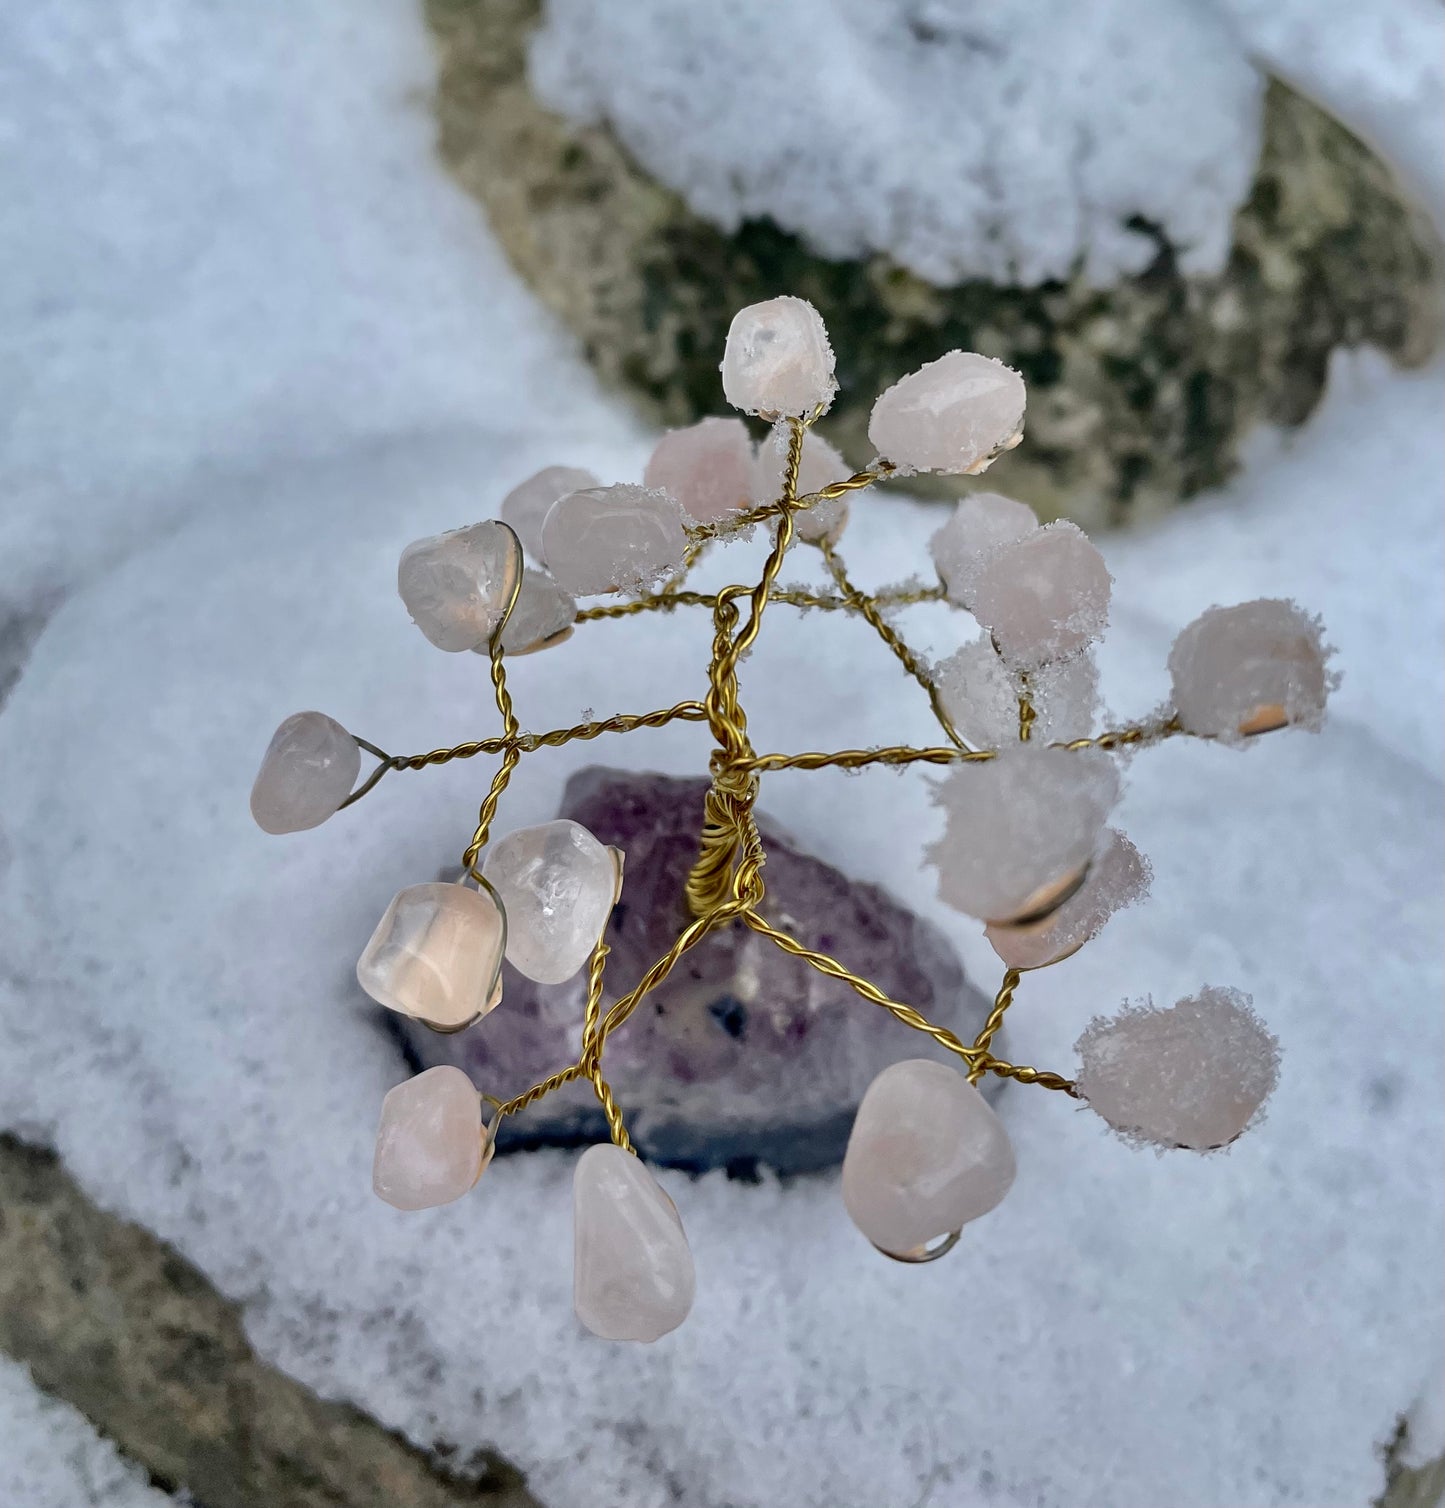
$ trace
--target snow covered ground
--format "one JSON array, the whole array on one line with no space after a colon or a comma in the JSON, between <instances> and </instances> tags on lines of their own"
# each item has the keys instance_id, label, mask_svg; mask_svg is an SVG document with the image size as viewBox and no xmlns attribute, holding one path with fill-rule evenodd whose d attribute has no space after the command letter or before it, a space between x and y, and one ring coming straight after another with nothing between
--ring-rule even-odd
<instances>
[{"instance_id":1,"label":"snow covered ground","mask_svg":"<svg viewBox=\"0 0 1445 1508\"><path fill-rule=\"evenodd\" d=\"M1121 717L1158 702L1171 632L1210 601L1289 593L1325 615L1346 679L1325 735L1272 737L1244 755L1180 742L1137 759L1121 821L1156 866L1155 896L1070 962L1026 982L1010 1024L1019 1058L1062 1068L1086 1019L1131 995L1171 999L1209 981L1245 987L1284 1045L1284 1077L1268 1122L1225 1157L1181 1160L1131 1152L1060 1097L1021 1089L1001 1102L1021 1163L1015 1192L947 1261L914 1272L879 1262L846 1223L833 1178L780 1186L669 1178L699 1260L699 1305L686 1327L651 1350L614 1350L581 1334L570 1312L569 1157L505 1159L461 1205L404 1218L369 1194L370 1143L381 1094L405 1072L349 978L356 952L390 893L455 858L486 772L474 765L390 778L360 807L315 833L268 841L250 825L244 800L261 747L282 714L316 704L389 749L415 749L493 729L482 666L426 645L393 598L395 554L408 539L485 515L510 483L549 460L635 477L649 441L526 294L431 152L430 55L410 7L276 0L232 8L65 0L0 20L0 226L3 230L0 605L36 638L0 720L1 1123L56 1147L92 1197L156 1229L247 1306L251 1336L267 1358L419 1439L493 1445L524 1468L548 1504L831 1505L1364 1505L1383 1481L1374 1449L1418 1398L1438 1395L1440 1210L1441 372L1394 377L1369 360L1340 363L1322 412L1288 441L1266 436L1240 482L1147 536L1105 542L1118 582L1104 689ZM747 667L758 746L812 747L926 735L923 700L862 626L778 616ZM939 821L919 775L775 776L764 802L825 857L884 884L946 925L985 986L998 971L977 931L937 906L917 860ZM692 695L707 648L704 622L658 639L637 621L592 625L515 673L522 719L536 727ZM84 1502L85 1473L117 1471L83 1423L0 1369L0 1502ZM596 757L683 772L703 767L705 738L684 727L529 759L508 796L509 823L549 816L568 771ZM866 584L919 570L935 512L891 499L858 503L845 552ZM942 653L962 627L920 610L907 628ZM36 1488L36 1462L59 1456L75 1474ZM127 1483L101 1502L152 1501Z\"/></svg>"}]
</instances>

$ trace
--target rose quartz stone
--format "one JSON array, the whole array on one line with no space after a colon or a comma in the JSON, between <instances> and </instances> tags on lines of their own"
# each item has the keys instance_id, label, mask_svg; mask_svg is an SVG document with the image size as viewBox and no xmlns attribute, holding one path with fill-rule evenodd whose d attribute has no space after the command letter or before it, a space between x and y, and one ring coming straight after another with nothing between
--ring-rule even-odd
<instances>
[{"instance_id":1,"label":"rose quartz stone","mask_svg":"<svg viewBox=\"0 0 1445 1508\"><path fill-rule=\"evenodd\" d=\"M833 446L810 429L804 434L795 496L802 497L852 475L852 470ZM780 500L791 434L787 426L779 425L772 430L759 447L753 474L752 497L756 505L770 504ZM817 543L838 538L846 525L848 514L847 495L817 503L795 515L795 529L798 537L810 543Z\"/></svg>"},{"instance_id":2,"label":"rose quartz stone","mask_svg":"<svg viewBox=\"0 0 1445 1508\"><path fill-rule=\"evenodd\" d=\"M531 653L561 642L569 636L575 620L577 602L545 571L529 567L524 573L515 605L503 629L501 640L503 650L514 657ZM489 654L489 645L478 645L476 653Z\"/></svg>"},{"instance_id":3,"label":"rose quartz stone","mask_svg":"<svg viewBox=\"0 0 1445 1508\"><path fill-rule=\"evenodd\" d=\"M522 573L522 553L514 533L493 519L413 543L402 554L398 570L398 590L411 617L431 643L448 652L468 651L487 641L504 614Z\"/></svg>"},{"instance_id":4,"label":"rose quartz stone","mask_svg":"<svg viewBox=\"0 0 1445 1508\"><path fill-rule=\"evenodd\" d=\"M549 512L543 530L544 552L552 575L565 591L578 596L621 591L644 590L678 570L684 562L687 540L682 509L668 493L631 484L577 491L556 501Z\"/></svg>"},{"instance_id":5,"label":"rose quartz stone","mask_svg":"<svg viewBox=\"0 0 1445 1508\"><path fill-rule=\"evenodd\" d=\"M695 1295L695 1271L690 1248L675 1206L639 1158L610 1143L591 1146L579 1159L574 1176L574 1303L577 1316L590 1331L605 1339L649 1343L676 1329L689 1314Z\"/></svg>"},{"instance_id":6,"label":"rose quartz stone","mask_svg":"<svg viewBox=\"0 0 1445 1508\"><path fill-rule=\"evenodd\" d=\"M1047 918L1030 927L988 924L984 933L1005 966L1026 970L1045 967L1067 958L1096 936L1115 913L1139 902L1147 895L1152 878L1150 864L1127 836L1116 830L1110 830L1081 887Z\"/></svg>"},{"instance_id":7,"label":"rose quartz stone","mask_svg":"<svg viewBox=\"0 0 1445 1508\"><path fill-rule=\"evenodd\" d=\"M859 1107L847 1147L842 1174L842 1193L847 1212L864 1235L883 1252L904 1257L916 1254L994 1208L1009 1190L1015 1175L1015 1156L1002 1124L979 1091L956 1069L933 1060L916 1059L895 1063L874 1078Z\"/></svg>"},{"instance_id":8,"label":"rose quartz stone","mask_svg":"<svg viewBox=\"0 0 1445 1508\"><path fill-rule=\"evenodd\" d=\"M390 1090L384 1099L375 1150L372 1185L377 1196L400 1210L418 1210L449 1203L471 1190L484 1167L484 1143L480 1096L468 1077L458 1068L439 1065Z\"/></svg>"},{"instance_id":9,"label":"rose quartz stone","mask_svg":"<svg viewBox=\"0 0 1445 1508\"><path fill-rule=\"evenodd\" d=\"M987 638L981 638L964 646L942 661L935 669L934 680L939 700L959 735L976 749L997 749L1018 739L1019 722L1018 697L1012 677Z\"/></svg>"},{"instance_id":10,"label":"rose quartz stone","mask_svg":"<svg viewBox=\"0 0 1445 1508\"><path fill-rule=\"evenodd\" d=\"M1235 989L1205 986L1198 995L1163 1009L1149 1003L1127 1006L1114 1019L1095 1018L1076 1044L1081 1059L1076 1086L1091 1108L1127 1139L1158 1146L1210 1150L1230 1143L1258 1117L1278 1078L1279 1044L1255 1014L1249 997Z\"/></svg>"},{"instance_id":11,"label":"rose quartz stone","mask_svg":"<svg viewBox=\"0 0 1445 1508\"><path fill-rule=\"evenodd\" d=\"M1181 631L1169 656L1175 709L1183 726L1191 733L1232 741L1289 724L1319 731L1332 681L1326 667L1329 652L1323 643L1321 622L1288 600L1261 599L1232 606L1211 608Z\"/></svg>"},{"instance_id":12,"label":"rose quartz stone","mask_svg":"<svg viewBox=\"0 0 1445 1508\"><path fill-rule=\"evenodd\" d=\"M993 922L1014 922L1046 908L1054 898L1061 899L1084 873L1095 852L1106 819L1119 796L1119 778L1109 755L1097 750L1069 751L1030 742L1006 747L991 761L959 766L935 788L935 800L945 809L946 825L943 838L928 850L928 858L938 869L940 899L964 913Z\"/></svg>"},{"instance_id":13,"label":"rose quartz stone","mask_svg":"<svg viewBox=\"0 0 1445 1508\"><path fill-rule=\"evenodd\" d=\"M1022 377L999 361L976 353L954 350L901 379L877 398L869 422L869 437L879 454L892 462L899 473L936 472L972 475L984 471L997 455L1021 439L1026 396Z\"/></svg>"},{"instance_id":14,"label":"rose quartz stone","mask_svg":"<svg viewBox=\"0 0 1445 1508\"><path fill-rule=\"evenodd\" d=\"M346 729L323 713L311 711L291 715L278 726L264 755L250 797L253 818L266 833L276 835L314 828L329 818L352 791L360 768L360 749Z\"/></svg>"},{"instance_id":15,"label":"rose quartz stone","mask_svg":"<svg viewBox=\"0 0 1445 1508\"><path fill-rule=\"evenodd\" d=\"M357 977L363 989L383 1006L443 1029L459 1029L492 1009L499 998L498 986L506 932L505 914L492 894L459 884L425 883L402 890L389 905L357 964Z\"/></svg>"},{"instance_id":16,"label":"rose quartz stone","mask_svg":"<svg viewBox=\"0 0 1445 1508\"><path fill-rule=\"evenodd\" d=\"M1032 669L1080 652L1101 636L1108 622L1112 579L1098 550L1076 525L1060 520L992 552L982 564L972 587L970 610L990 633L1004 659L1019 668Z\"/></svg>"},{"instance_id":17,"label":"rose quartz stone","mask_svg":"<svg viewBox=\"0 0 1445 1508\"><path fill-rule=\"evenodd\" d=\"M500 507L500 518L514 530L527 553L537 562L545 563L542 547L542 529L548 511L559 498L572 492L599 487L599 479L584 469L565 466L548 466L520 483L505 496Z\"/></svg>"},{"instance_id":18,"label":"rose quartz stone","mask_svg":"<svg viewBox=\"0 0 1445 1508\"><path fill-rule=\"evenodd\" d=\"M753 460L752 443L741 419L712 417L682 429L670 431L660 439L647 464L643 478L645 486L671 494L691 518L709 523L747 506L751 489Z\"/></svg>"},{"instance_id":19,"label":"rose quartz stone","mask_svg":"<svg viewBox=\"0 0 1445 1508\"><path fill-rule=\"evenodd\" d=\"M830 403L837 389L834 373L834 357L822 318L812 305L797 297L783 296L745 307L734 316L727 337L721 369L724 394L731 407L767 418L808 415L817 405Z\"/></svg>"},{"instance_id":20,"label":"rose quartz stone","mask_svg":"<svg viewBox=\"0 0 1445 1508\"><path fill-rule=\"evenodd\" d=\"M612 852L578 822L560 819L512 832L492 843L483 871L502 901L508 919L506 957L524 976L542 984L559 984L573 977L585 965L610 915L617 889L618 869Z\"/></svg>"},{"instance_id":21,"label":"rose quartz stone","mask_svg":"<svg viewBox=\"0 0 1445 1508\"><path fill-rule=\"evenodd\" d=\"M998 549L1035 532L1039 526L1033 510L1023 503L996 493L986 492L968 495L957 503L949 519L932 537L930 544L931 557L950 600L966 608L970 607L975 582L985 560Z\"/></svg>"}]
</instances>

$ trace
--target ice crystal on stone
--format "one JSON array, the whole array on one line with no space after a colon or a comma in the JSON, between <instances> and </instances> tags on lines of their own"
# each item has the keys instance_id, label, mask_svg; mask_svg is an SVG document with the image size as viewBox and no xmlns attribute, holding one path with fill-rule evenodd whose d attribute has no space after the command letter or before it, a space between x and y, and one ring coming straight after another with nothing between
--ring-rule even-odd
<instances>
[{"instance_id":1,"label":"ice crystal on stone","mask_svg":"<svg viewBox=\"0 0 1445 1508\"><path fill-rule=\"evenodd\" d=\"M500 506L500 516L517 534L527 553L537 563L545 563L542 547L542 528L552 504L569 493L599 487L599 479L584 469L565 466L548 466L514 487L504 498Z\"/></svg>"},{"instance_id":2,"label":"ice crystal on stone","mask_svg":"<svg viewBox=\"0 0 1445 1508\"><path fill-rule=\"evenodd\" d=\"M1021 441L1026 390L1019 374L998 360L975 353L954 350L901 379L876 399L867 431L874 448L900 473L935 472L973 475L985 471L998 454Z\"/></svg>"},{"instance_id":3,"label":"ice crystal on stone","mask_svg":"<svg viewBox=\"0 0 1445 1508\"><path fill-rule=\"evenodd\" d=\"M667 493L634 484L620 484L609 487L587 489L564 496L550 507L543 529L543 549L550 571L563 589L577 596L646 589L682 567L687 544L683 515L677 501Z\"/></svg>"},{"instance_id":4,"label":"ice crystal on stone","mask_svg":"<svg viewBox=\"0 0 1445 1508\"><path fill-rule=\"evenodd\" d=\"M821 317L812 305L797 297L783 296L740 309L729 327L721 368L724 396L735 409L767 418L808 415L819 405L826 407L837 390L832 349Z\"/></svg>"},{"instance_id":5,"label":"ice crystal on stone","mask_svg":"<svg viewBox=\"0 0 1445 1508\"><path fill-rule=\"evenodd\" d=\"M936 569L950 601L971 609L974 586L983 564L996 550L1035 532L1039 526L1034 511L1025 504L996 493L973 493L957 502L947 522L931 537L930 552Z\"/></svg>"}]
</instances>

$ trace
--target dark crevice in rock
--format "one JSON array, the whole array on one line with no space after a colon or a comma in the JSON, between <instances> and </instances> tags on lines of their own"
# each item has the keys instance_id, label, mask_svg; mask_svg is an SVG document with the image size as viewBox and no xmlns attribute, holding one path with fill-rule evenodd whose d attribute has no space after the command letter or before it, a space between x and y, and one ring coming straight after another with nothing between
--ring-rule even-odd
<instances>
[{"instance_id":1,"label":"dark crevice in rock","mask_svg":"<svg viewBox=\"0 0 1445 1508\"><path fill-rule=\"evenodd\" d=\"M257 1357L246 1340L239 1310L215 1291L203 1275L157 1237L94 1206L71 1180L53 1154L0 1135L0 1348L27 1365L38 1387L74 1406L161 1490L187 1494L199 1508L360 1508L541 1508L517 1470L490 1451L454 1466L440 1463L350 1404L325 1401Z\"/></svg>"}]
</instances>

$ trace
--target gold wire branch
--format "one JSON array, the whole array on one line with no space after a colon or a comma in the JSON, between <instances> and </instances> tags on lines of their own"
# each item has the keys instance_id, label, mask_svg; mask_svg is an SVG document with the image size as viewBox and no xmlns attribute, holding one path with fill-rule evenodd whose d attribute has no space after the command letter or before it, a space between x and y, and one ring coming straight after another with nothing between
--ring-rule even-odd
<instances>
[{"instance_id":1,"label":"gold wire branch","mask_svg":"<svg viewBox=\"0 0 1445 1508\"><path fill-rule=\"evenodd\" d=\"M516 590L487 646L491 678L502 734L413 755L393 756L359 736L355 742L378 762L343 806L359 801L391 770L419 770L484 755L501 756L461 859L466 874L484 885L478 866L508 784L521 759L541 749L680 722L706 723L714 743L697 858L685 884L689 915L666 952L604 1012L604 977L609 948L600 937L589 960L580 1050L577 1059L507 1101L485 1096L497 1108L488 1136L505 1116L518 1114L557 1089L580 1080L591 1081L615 1145L634 1152L621 1110L602 1070L606 1043L687 953L712 931L736 921L959 1057L972 1083L987 1073L1078 1097L1074 1082L1060 1074L997 1058L990 1050L1020 984L1020 970L1007 968L984 1025L972 1044L771 923L763 917L765 851L753 816L762 775L775 771L971 763L994 759L998 750L971 748L954 728L926 663L884 616L888 609L947 599L943 587L908 584L870 594L855 586L834 543L818 545L836 591L830 594L777 584L795 535L795 515L821 502L865 490L894 469L884 461L802 497L796 492L803 443L818 414L788 420L789 442L779 498L691 530L683 567L663 588L623 602L580 608L575 624L695 607L709 608L714 626L706 696L647 713L615 715L537 734L520 729L509 687L501 634L516 601ZM853 614L865 620L924 692L947 744L758 754L752 746L739 688L738 663L759 637L766 610L772 603ZM686 576L708 545L765 523L775 524L771 547L757 581L705 593L685 589ZM1171 715L1050 746L1070 750L1122 750L1186 732ZM1025 677L1019 693L1018 739L1029 742L1037 717Z\"/></svg>"}]
</instances>

